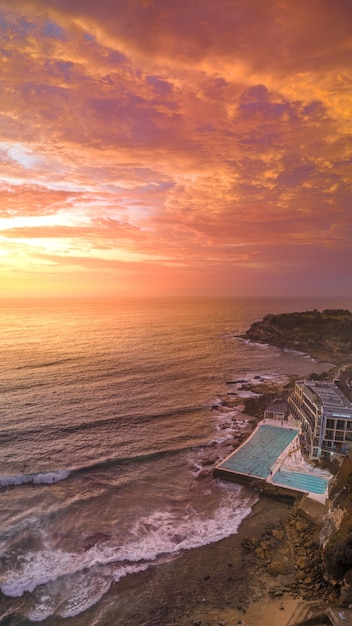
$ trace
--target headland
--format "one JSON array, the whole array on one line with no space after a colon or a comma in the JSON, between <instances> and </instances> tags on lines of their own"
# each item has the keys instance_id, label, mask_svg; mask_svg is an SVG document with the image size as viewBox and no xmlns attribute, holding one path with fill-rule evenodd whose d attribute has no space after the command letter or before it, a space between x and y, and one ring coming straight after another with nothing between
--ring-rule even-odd
<instances>
[{"instance_id":1,"label":"headland","mask_svg":"<svg viewBox=\"0 0 352 626\"><path fill-rule=\"evenodd\" d=\"M240 529L242 558L250 558L246 567L253 568L251 589L245 602L235 612L222 607L222 612L210 611L208 606L197 612L195 621L183 621L182 626L189 624L200 626L220 624L241 624L249 626L291 626L305 623L320 616L322 625L334 623L327 615L328 610L337 622L352 626L352 453L348 452L342 456L337 455L330 463L325 456L310 462L318 469L328 469L334 476L330 483L326 506L308 505L302 496L285 499L284 493L273 505L272 495L260 489L253 482L252 487L258 489L259 501L250 517L244 520ZM323 375L317 376L312 372L312 378L333 382L341 374L345 393L349 388L352 371L352 313L347 310L315 310L298 313L266 316L261 322L254 323L242 337L243 339L301 352L317 360L331 363L331 368ZM279 388L268 388L260 383L248 387L256 395L246 401L245 412L256 420L250 423L254 429L258 420L262 419L266 407L277 397L287 399L294 389L296 381L294 376L288 384ZM286 503L286 512L277 513L278 500ZM260 508L260 519L255 526L256 513ZM243 445L243 440L236 442L234 448ZM234 398L229 398L230 406Z\"/></svg>"}]
</instances>

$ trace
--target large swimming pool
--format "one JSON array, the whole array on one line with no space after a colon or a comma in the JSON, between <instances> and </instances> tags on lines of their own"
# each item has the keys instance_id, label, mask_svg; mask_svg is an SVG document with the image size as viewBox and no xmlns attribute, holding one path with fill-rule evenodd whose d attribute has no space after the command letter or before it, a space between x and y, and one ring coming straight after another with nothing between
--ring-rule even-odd
<instances>
[{"instance_id":1,"label":"large swimming pool","mask_svg":"<svg viewBox=\"0 0 352 626\"><path fill-rule=\"evenodd\" d=\"M271 467L283 451L293 440L298 434L298 430L262 424L258 428L242 447L237 450L220 465L219 469L227 470L249 475L260 478L265 479L270 475Z\"/></svg>"}]
</instances>

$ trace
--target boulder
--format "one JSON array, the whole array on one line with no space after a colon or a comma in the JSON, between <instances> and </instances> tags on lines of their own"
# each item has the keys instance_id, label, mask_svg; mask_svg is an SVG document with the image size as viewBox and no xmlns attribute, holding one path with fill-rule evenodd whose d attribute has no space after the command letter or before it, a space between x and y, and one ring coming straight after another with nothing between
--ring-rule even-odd
<instances>
[{"instance_id":1,"label":"boulder","mask_svg":"<svg viewBox=\"0 0 352 626\"><path fill-rule=\"evenodd\" d=\"M299 533L303 532L307 530L309 526L308 523L302 520L297 520L295 523L295 528L298 533Z\"/></svg>"},{"instance_id":2,"label":"boulder","mask_svg":"<svg viewBox=\"0 0 352 626\"><path fill-rule=\"evenodd\" d=\"M273 537L278 540L281 541L282 541L285 535L284 531L280 529L273 529L272 532Z\"/></svg>"},{"instance_id":3,"label":"boulder","mask_svg":"<svg viewBox=\"0 0 352 626\"><path fill-rule=\"evenodd\" d=\"M284 560L277 561L278 560L274 561L268 566L267 571L273 576L282 575L286 575L288 574L290 569L289 565L286 560L285 562Z\"/></svg>"},{"instance_id":4,"label":"boulder","mask_svg":"<svg viewBox=\"0 0 352 626\"><path fill-rule=\"evenodd\" d=\"M311 568L311 562L309 558L304 556L300 556L297 560L296 563L297 567L302 570L307 570Z\"/></svg>"}]
</instances>

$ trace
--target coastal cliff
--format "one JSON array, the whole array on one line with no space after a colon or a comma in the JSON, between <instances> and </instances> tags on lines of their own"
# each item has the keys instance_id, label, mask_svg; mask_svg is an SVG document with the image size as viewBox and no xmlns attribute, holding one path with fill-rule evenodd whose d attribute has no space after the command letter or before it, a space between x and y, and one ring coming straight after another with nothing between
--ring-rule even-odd
<instances>
[{"instance_id":1,"label":"coastal cliff","mask_svg":"<svg viewBox=\"0 0 352 626\"><path fill-rule=\"evenodd\" d=\"M322 536L323 541L321 549L322 563L325 578L333 583L339 590L339 601L342 606L350 606L352 602L352 458L346 456L333 480L329 490L330 510L324 521ZM326 536L324 540L324 532L326 532Z\"/></svg>"},{"instance_id":2,"label":"coastal cliff","mask_svg":"<svg viewBox=\"0 0 352 626\"><path fill-rule=\"evenodd\" d=\"M338 365L346 364L352 357L352 312L345 309L326 309L321 312L317 310L279 314L268 314L261 321L253 323L242 337L255 342L273 345L281 348L292 349L306 353L320 361L328 361Z\"/></svg>"},{"instance_id":3,"label":"coastal cliff","mask_svg":"<svg viewBox=\"0 0 352 626\"><path fill-rule=\"evenodd\" d=\"M352 313L348 310L342 309L332 310L328 309L321 312L317 310L265 316L262 321L252 324L243 337L255 342L269 344L285 349L292 349L308 354L318 360L332 363L345 371L348 378L352 376L352 336ZM330 468L335 475L329 490L329 511L320 522L320 557L322 578L326 581L331 594L333 590L340 605L346 607L352 605L352 458L348 455L338 468ZM317 596L323 596L319 588Z\"/></svg>"}]
</instances>

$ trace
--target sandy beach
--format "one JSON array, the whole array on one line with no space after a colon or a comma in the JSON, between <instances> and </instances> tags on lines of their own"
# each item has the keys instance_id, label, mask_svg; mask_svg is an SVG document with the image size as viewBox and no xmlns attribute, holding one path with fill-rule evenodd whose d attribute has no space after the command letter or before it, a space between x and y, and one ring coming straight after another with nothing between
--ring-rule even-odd
<instances>
[{"instance_id":1,"label":"sandy beach","mask_svg":"<svg viewBox=\"0 0 352 626\"><path fill-rule=\"evenodd\" d=\"M293 615L300 603L300 599L294 599L286 594L280 600L272 599L265 597L249 606L245 614L235 609L224 609L220 611L212 610L206 611L195 619L183 623L213 626L219 625L224 626L287 626L288 621Z\"/></svg>"},{"instance_id":2,"label":"sandy beach","mask_svg":"<svg viewBox=\"0 0 352 626\"><path fill-rule=\"evenodd\" d=\"M186 610L180 621L174 622L182 626L217 626L221 624L228 626L240 624L244 626L285 626L293 613L300 600L285 593L271 598L271 594L279 594L282 581L268 573L263 563L254 558L252 554L245 551L241 544L247 539L260 539L268 528L279 527L286 523L288 517L295 510L292 504L261 496L258 502L254 507L251 515L243 521L237 534L216 544L201 549L199 555L193 554L185 555L185 559L195 559L197 563L196 569L203 572L207 584L202 586L203 597ZM212 572L209 578L207 572Z\"/></svg>"},{"instance_id":3,"label":"sandy beach","mask_svg":"<svg viewBox=\"0 0 352 626\"><path fill-rule=\"evenodd\" d=\"M285 626L302 599L299 592L291 593L289 587L295 576L295 569L286 540L281 540L282 529L297 519L294 504L261 495L252 512L242 523L237 534L218 542L182 553L178 558L121 581L111 593L117 593L126 611L126 623L141 626L232 626L236 625L251 626ZM271 536L270 547L271 561L273 565L286 561L290 563L288 576L283 569L281 574L269 568L267 559L258 558L258 554L245 548L248 542L265 542ZM272 539L273 528L279 539ZM141 593L144 597L144 603L141 607ZM138 588L138 603L135 593Z\"/></svg>"}]
</instances>

